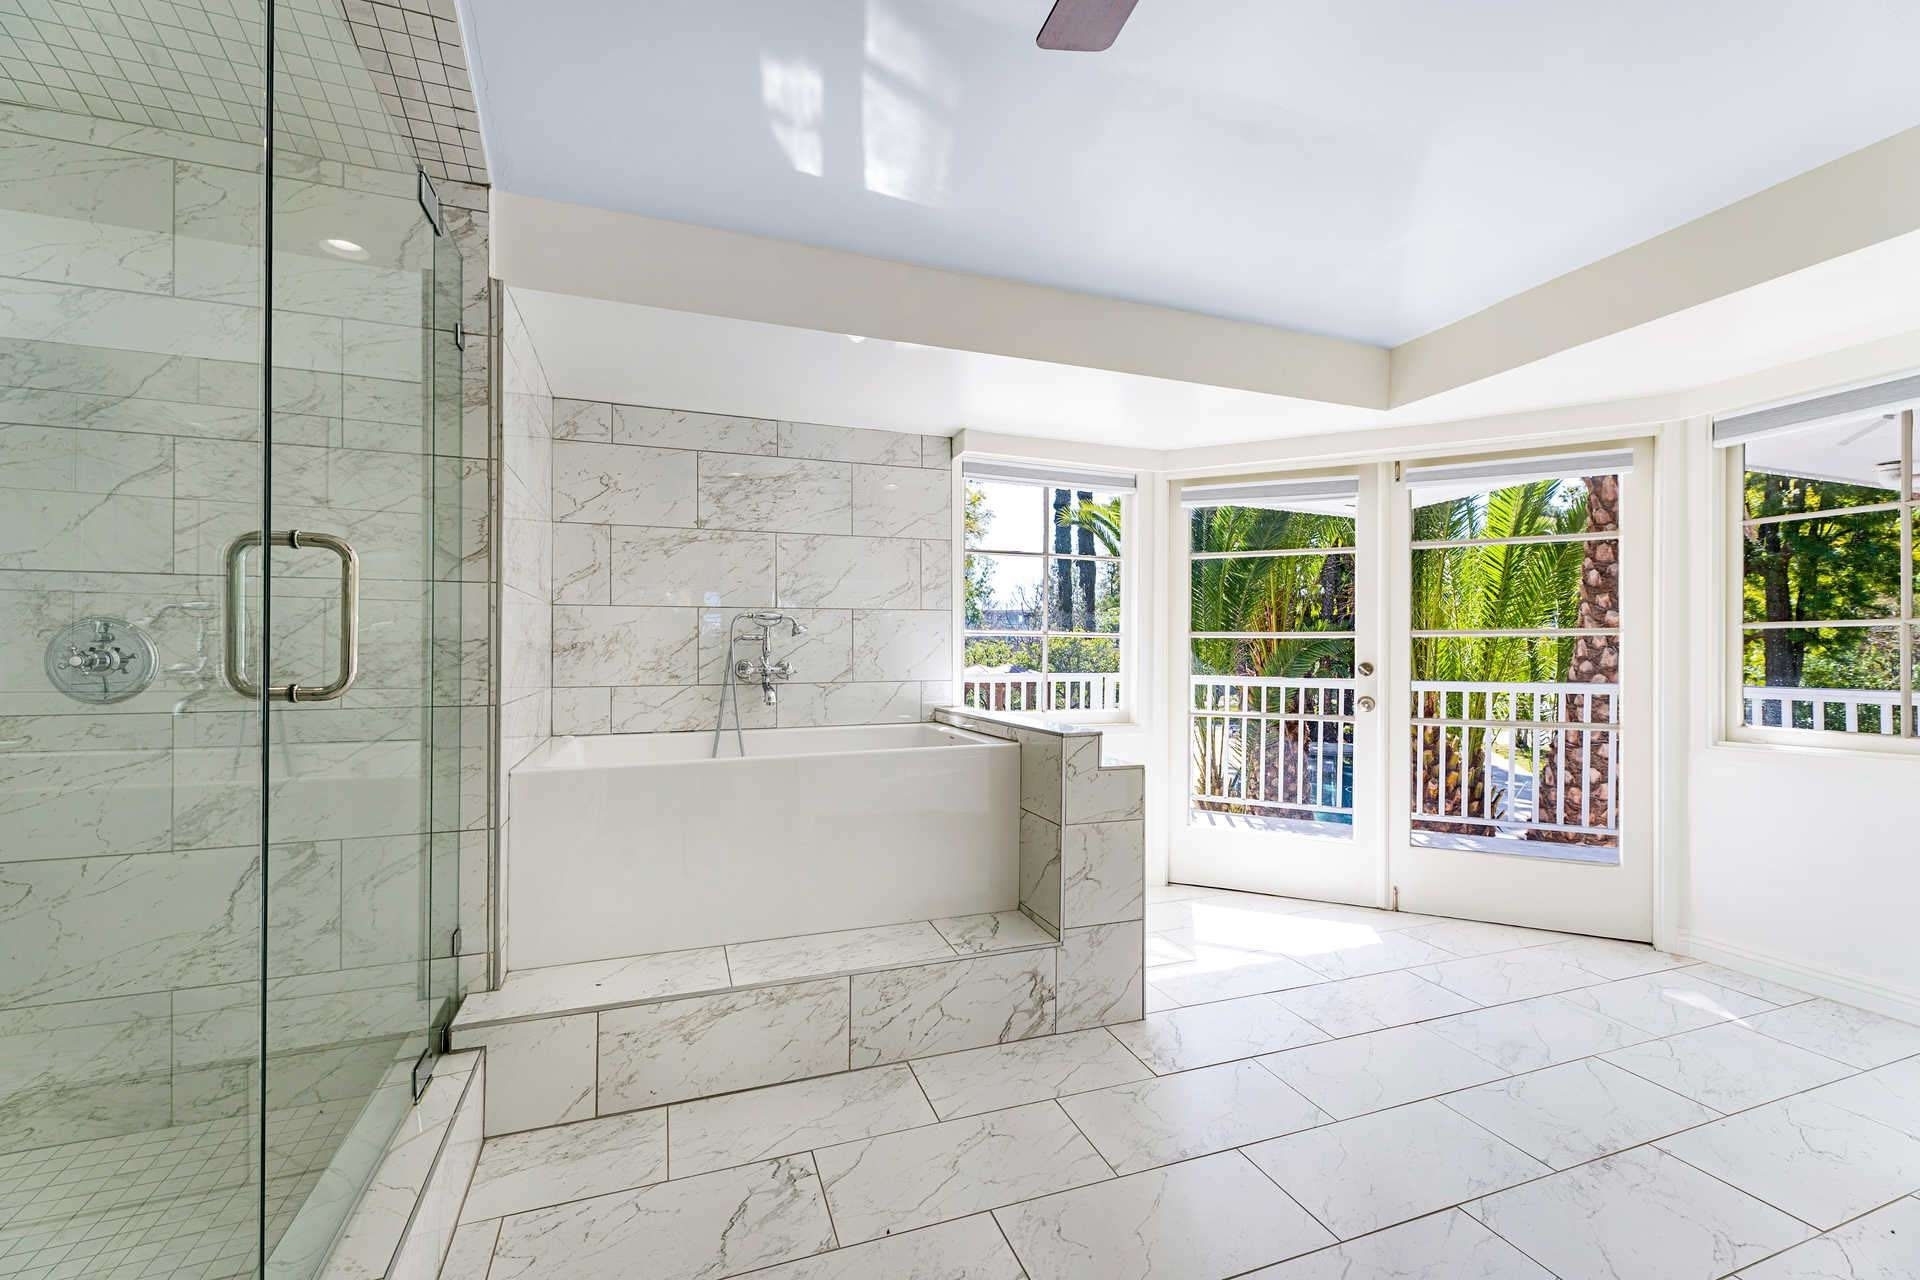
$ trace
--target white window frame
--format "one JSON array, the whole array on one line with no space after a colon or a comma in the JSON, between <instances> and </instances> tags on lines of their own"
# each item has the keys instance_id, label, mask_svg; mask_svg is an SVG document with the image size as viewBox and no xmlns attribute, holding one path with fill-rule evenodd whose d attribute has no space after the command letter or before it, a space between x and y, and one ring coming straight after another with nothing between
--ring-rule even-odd
<instances>
[{"instance_id":1,"label":"white window frame","mask_svg":"<svg viewBox=\"0 0 1920 1280\"><path fill-rule=\"evenodd\" d=\"M1723 719L1720 737L1729 743L1890 755L1920 755L1920 739L1912 732L1917 701L1914 662L1920 617L1915 609L1914 522L1920 515L1920 489L1913 483L1915 426L1913 408L1898 409L1902 416L1901 475L1907 479L1898 500L1838 510L1864 515L1891 510L1900 513L1901 569L1899 609L1883 618L1810 620L1791 624L1748 623L1745 619L1745 530L1750 523L1745 514L1746 445L1742 443L1721 446L1720 474L1724 552L1721 566L1724 633L1721 647ZM1745 642L1749 633L1786 625L1799 629L1858 627L1897 629L1901 686L1894 694L1894 704L1900 711L1900 733L1835 730L1824 728L1824 714L1818 699L1787 700L1785 715L1792 716L1793 702L1814 703L1814 715L1823 722L1819 728L1776 727L1746 723Z\"/></svg>"},{"instance_id":2,"label":"white window frame","mask_svg":"<svg viewBox=\"0 0 1920 1280\"><path fill-rule=\"evenodd\" d=\"M1075 477L1045 475L1046 468L1036 468L1034 479L995 475L971 476L956 465L955 552L953 599L957 656L955 668L956 705L966 707L966 686L970 683L966 665L967 642L973 637L1039 640L1041 651L1041 670L1021 675L1039 680L1043 691L1043 707L1019 709L1049 716L1069 716L1076 722L1096 724L1132 723L1140 686L1135 639L1137 629L1136 586L1138 490L1116 484L1118 491L1102 488L1097 476ZM966 546L965 521L966 486L975 481L1031 488L1044 509L1051 491L1058 489L1112 494L1121 501L1121 555L1058 553L1047 546L1037 552ZM1043 617L1040 630L1000 629L969 629L966 617L965 576L968 557L973 554L1040 561ZM1113 564L1119 576L1120 611L1118 632L1054 631L1046 626L1045 616L1051 609L1050 585L1052 564L1057 561ZM1113 640L1118 650L1117 705L1103 709L1052 706L1056 682L1099 673L1053 672L1046 670L1051 639ZM1050 520L1043 517L1042 528L1050 528Z\"/></svg>"}]
</instances>

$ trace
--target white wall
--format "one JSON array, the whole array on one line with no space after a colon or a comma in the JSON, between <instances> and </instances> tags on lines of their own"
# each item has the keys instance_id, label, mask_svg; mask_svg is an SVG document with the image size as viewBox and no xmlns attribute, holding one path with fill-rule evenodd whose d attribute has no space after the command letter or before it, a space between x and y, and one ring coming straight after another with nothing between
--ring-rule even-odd
<instances>
[{"instance_id":1,"label":"white wall","mask_svg":"<svg viewBox=\"0 0 1920 1280\"><path fill-rule=\"evenodd\" d=\"M1686 849L1670 880L1677 900L1675 945L1692 955L1737 965L1798 987L1897 1016L1920 1020L1920 945L1913 933L1920 886L1920 755L1730 743L1722 727L1726 585L1715 572L1731 537L1720 456L1710 447L1704 420L1668 431L1684 458L1684 543L1662 559L1685 577L1686 646L1673 653L1670 677L1686 690L1686 738L1674 781L1686 789Z\"/></svg>"}]
</instances>

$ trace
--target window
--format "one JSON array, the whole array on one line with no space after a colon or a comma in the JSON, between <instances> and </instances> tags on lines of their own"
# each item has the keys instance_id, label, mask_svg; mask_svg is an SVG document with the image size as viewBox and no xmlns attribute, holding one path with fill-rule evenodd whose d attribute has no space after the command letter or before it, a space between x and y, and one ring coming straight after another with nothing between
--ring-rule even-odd
<instances>
[{"instance_id":1,"label":"window","mask_svg":"<svg viewBox=\"0 0 1920 1280\"><path fill-rule=\"evenodd\" d=\"M1912 411L1884 401L1867 408L1849 407L1874 396L1871 390L1721 421L1714 426L1716 443L1729 447L1728 475L1738 529L1738 560L1731 573L1739 639L1732 659L1740 679L1730 716L1737 731L1757 738L1813 733L1876 739L1913 738L1915 449Z\"/></svg>"},{"instance_id":2,"label":"window","mask_svg":"<svg viewBox=\"0 0 1920 1280\"><path fill-rule=\"evenodd\" d=\"M965 553L962 601L964 647L962 705L1001 710L1107 713L1123 710L1124 526L1132 488L1132 477L1080 474L978 462L966 464L962 518Z\"/></svg>"},{"instance_id":3,"label":"window","mask_svg":"<svg viewBox=\"0 0 1920 1280\"><path fill-rule=\"evenodd\" d=\"M1188 526L1190 675L1188 760L1190 820L1206 824L1350 836L1354 801L1356 534L1357 480L1333 479L1191 487L1182 493Z\"/></svg>"}]
</instances>

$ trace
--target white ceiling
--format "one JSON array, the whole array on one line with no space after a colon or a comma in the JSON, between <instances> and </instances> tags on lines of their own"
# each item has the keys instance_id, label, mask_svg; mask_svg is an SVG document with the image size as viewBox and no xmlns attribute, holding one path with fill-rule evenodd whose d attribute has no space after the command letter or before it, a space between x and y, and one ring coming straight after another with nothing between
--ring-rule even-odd
<instances>
[{"instance_id":1,"label":"white ceiling","mask_svg":"<svg viewBox=\"0 0 1920 1280\"><path fill-rule=\"evenodd\" d=\"M572 0L462 0L494 181L511 191L1385 344L1411 338L1920 122L1910 54L1920 43L1920 7L1909 0L1444 0L1143 0L1113 51L1093 56L1040 52L1032 40L1052 0Z\"/></svg>"},{"instance_id":2,"label":"white ceiling","mask_svg":"<svg viewBox=\"0 0 1920 1280\"><path fill-rule=\"evenodd\" d=\"M1887 241L1393 410L1371 410L1098 369L845 335L519 288L512 288L556 395L924 433L949 433L960 429L1159 450L1186 449L1363 428L1453 421L1678 393L1920 330L1920 231Z\"/></svg>"}]
</instances>

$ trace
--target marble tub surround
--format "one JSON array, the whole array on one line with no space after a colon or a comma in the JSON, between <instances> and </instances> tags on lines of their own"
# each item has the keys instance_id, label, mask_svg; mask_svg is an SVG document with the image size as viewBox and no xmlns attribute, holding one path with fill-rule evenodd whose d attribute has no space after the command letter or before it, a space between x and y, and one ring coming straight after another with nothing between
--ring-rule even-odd
<instances>
[{"instance_id":1,"label":"marble tub surround","mask_svg":"<svg viewBox=\"0 0 1920 1280\"><path fill-rule=\"evenodd\" d=\"M946 707L933 712L937 721L1018 742L1021 748L1020 910L1060 938L1058 1023L1062 1031L1138 1020L1144 1013L1145 915L1145 769L1141 766L1102 759L1103 741L1100 731L1037 715Z\"/></svg>"},{"instance_id":2,"label":"marble tub surround","mask_svg":"<svg viewBox=\"0 0 1920 1280\"><path fill-rule=\"evenodd\" d=\"M797 671L773 709L744 696L739 709L746 726L786 727L916 722L951 696L951 464L948 438L559 398L554 400L551 482L553 732L564 734L651 733L709 729L719 711L728 626L739 611L777 606L802 618L810 635L775 646Z\"/></svg>"}]
</instances>

